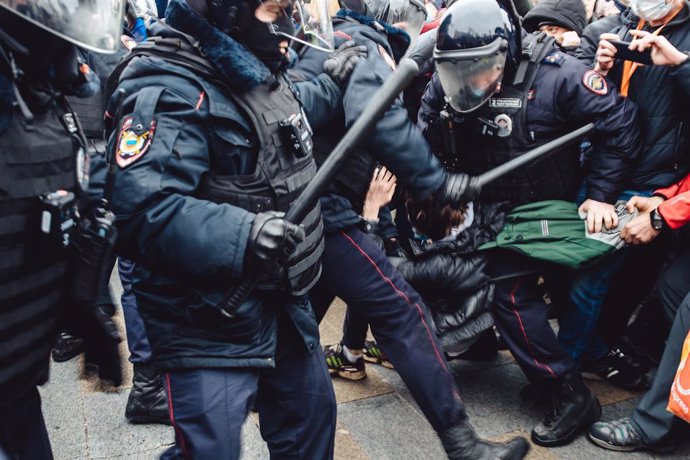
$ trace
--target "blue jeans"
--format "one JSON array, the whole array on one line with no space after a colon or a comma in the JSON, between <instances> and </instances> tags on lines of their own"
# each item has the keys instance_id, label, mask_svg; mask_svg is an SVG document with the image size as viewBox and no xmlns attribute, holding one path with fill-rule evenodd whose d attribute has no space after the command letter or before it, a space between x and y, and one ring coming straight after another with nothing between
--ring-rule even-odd
<instances>
[{"instance_id":1,"label":"blue jeans","mask_svg":"<svg viewBox=\"0 0 690 460\"><path fill-rule=\"evenodd\" d=\"M606 355L610 347L597 332L598 323L604 301L608 292L611 278L622 266L626 259L628 252L628 248L622 248L612 254L595 266L578 271L575 275L570 288L569 298L559 318L560 326L558 340L562 348L577 362L583 359L597 359ZM641 191L625 190L619 195L618 200L627 201L633 196L651 196L653 191L649 190ZM586 188L584 184L578 195L578 204L585 200Z\"/></svg>"}]
</instances>

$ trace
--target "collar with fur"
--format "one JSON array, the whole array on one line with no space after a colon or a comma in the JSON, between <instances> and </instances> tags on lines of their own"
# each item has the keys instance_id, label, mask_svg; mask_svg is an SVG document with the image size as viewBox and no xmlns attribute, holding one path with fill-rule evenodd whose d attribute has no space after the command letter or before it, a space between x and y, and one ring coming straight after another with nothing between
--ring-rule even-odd
<instances>
[{"instance_id":1,"label":"collar with fur","mask_svg":"<svg viewBox=\"0 0 690 460\"><path fill-rule=\"evenodd\" d=\"M203 54L216 69L233 87L243 90L250 90L268 79L271 75L269 69L252 53L243 45L214 27L195 11L188 6L184 0L171 0L166 10L166 22L172 27L197 39L199 48Z\"/></svg>"},{"instance_id":2,"label":"collar with fur","mask_svg":"<svg viewBox=\"0 0 690 460\"><path fill-rule=\"evenodd\" d=\"M394 59L398 62L402 59L411 42L409 35L403 30L395 27L387 23L348 9L342 9L336 13L337 17L345 19L350 18L364 25L371 27L377 31L382 32L386 35L393 54Z\"/></svg>"}]
</instances>

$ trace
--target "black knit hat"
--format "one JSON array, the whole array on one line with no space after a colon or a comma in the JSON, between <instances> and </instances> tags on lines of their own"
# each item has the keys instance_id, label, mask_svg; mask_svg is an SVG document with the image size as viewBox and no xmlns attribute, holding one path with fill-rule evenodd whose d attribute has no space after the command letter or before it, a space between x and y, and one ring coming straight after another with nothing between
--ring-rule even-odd
<instances>
[{"instance_id":1,"label":"black knit hat","mask_svg":"<svg viewBox=\"0 0 690 460\"><path fill-rule=\"evenodd\" d=\"M524 16L523 22L523 26L529 33L539 30L541 24L545 24L557 25L573 31L580 35L587 23L585 9L582 0L541 0L538 5L531 10Z\"/></svg>"}]
</instances>

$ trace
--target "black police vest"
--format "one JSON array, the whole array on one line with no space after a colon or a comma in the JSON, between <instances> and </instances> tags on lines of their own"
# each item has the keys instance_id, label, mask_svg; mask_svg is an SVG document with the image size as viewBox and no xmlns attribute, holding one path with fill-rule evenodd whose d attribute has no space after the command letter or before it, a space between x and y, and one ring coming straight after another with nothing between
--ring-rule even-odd
<instances>
[{"instance_id":1,"label":"black police vest","mask_svg":"<svg viewBox=\"0 0 690 460\"><path fill-rule=\"evenodd\" d=\"M457 151L457 162L454 167L473 176L479 175L555 138L567 132L551 134L547 137L539 137L527 128L527 108L540 63L552 48L554 40L543 35L531 35L526 37L522 60L512 84L502 86L501 92L491 97L489 101L456 126L453 134ZM522 204L544 200L569 198L577 187L579 150L577 144L515 170L483 188L481 198L487 202L507 201L516 206Z\"/></svg>"},{"instance_id":2,"label":"black police vest","mask_svg":"<svg viewBox=\"0 0 690 460\"><path fill-rule=\"evenodd\" d=\"M136 46L130 55L120 62L109 79L107 93L112 93L122 71L131 59L140 55L156 56L186 68L227 89L227 94L240 107L251 122L261 144L254 173L248 175L236 176L223 175L211 170L204 176L197 192L199 198L219 203L227 203L254 213L272 210L286 212L315 175L317 167L311 152L301 154L289 144L284 124L294 116L302 116L303 123L306 123L301 106L288 82L284 77L260 85L248 92L239 94L229 89L212 66L187 39L154 37ZM303 295L315 284L321 273L321 256L325 246L320 207L318 202L301 223L304 227L306 236L295 253L300 255L287 260L287 280L280 285L259 284L260 289L284 289L295 295ZM311 144L311 136L305 124L301 133L303 142Z\"/></svg>"},{"instance_id":3,"label":"black police vest","mask_svg":"<svg viewBox=\"0 0 690 460\"><path fill-rule=\"evenodd\" d=\"M254 172L250 175L230 176L217 174L212 171L205 175L199 190L201 197L215 202L231 204L255 213L272 210L286 212L315 175L317 168L312 155L308 153L296 153L288 144L282 124L292 116L302 114L302 109L287 81L281 77L273 84L262 84L247 93L230 95L232 99L244 112L251 121L261 143ZM288 259L288 290L295 295L303 295L316 283L321 272L320 260L324 247L323 225L318 202L302 222L307 236L295 252L301 256ZM282 288L287 286L260 286L265 289Z\"/></svg>"},{"instance_id":4,"label":"black police vest","mask_svg":"<svg viewBox=\"0 0 690 460\"><path fill-rule=\"evenodd\" d=\"M49 244L40 232L41 205L38 196L59 190L77 191L76 161L79 145L75 143L67 129L66 117L72 116L63 105L52 104L46 113L34 113L34 120L29 124L20 110L15 108L12 122L8 129L0 134L0 401L7 398L14 399L37 384L45 382L48 376L49 354L55 338L56 323L69 284L67 280L68 264L66 251L56 246L52 240Z\"/></svg>"}]
</instances>

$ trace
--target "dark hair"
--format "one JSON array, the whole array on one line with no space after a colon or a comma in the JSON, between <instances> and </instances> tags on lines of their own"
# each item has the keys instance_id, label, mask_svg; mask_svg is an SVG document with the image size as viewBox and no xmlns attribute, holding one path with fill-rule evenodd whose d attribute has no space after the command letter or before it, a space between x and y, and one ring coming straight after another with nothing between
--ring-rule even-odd
<instances>
[{"instance_id":1,"label":"dark hair","mask_svg":"<svg viewBox=\"0 0 690 460\"><path fill-rule=\"evenodd\" d=\"M407 211L409 221L417 231L423 233L434 241L439 240L449 235L452 228L457 226L463 223L466 217L467 205L455 206L448 204L441 206L437 201L430 197L422 200L416 200L408 192L405 199L405 207Z\"/></svg>"}]
</instances>

